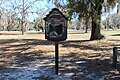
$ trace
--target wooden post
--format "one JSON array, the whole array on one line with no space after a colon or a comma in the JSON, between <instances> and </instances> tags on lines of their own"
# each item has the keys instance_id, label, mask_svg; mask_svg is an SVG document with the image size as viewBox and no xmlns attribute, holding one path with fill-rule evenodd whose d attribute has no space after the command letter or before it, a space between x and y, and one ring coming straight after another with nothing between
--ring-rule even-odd
<instances>
[{"instance_id":1,"label":"wooden post","mask_svg":"<svg viewBox=\"0 0 120 80\"><path fill-rule=\"evenodd\" d=\"M118 52L117 47L114 47L113 50L113 67L116 68L117 66L117 58Z\"/></svg>"},{"instance_id":2,"label":"wooden post","mask_svg":"<svg viewBox=\"0 0 120 80\"><path fill-rule=\"evenodd\" d=\"M58 75L59 65L59 58L58 45L58 41L56 41L55 44L55 74Z\"/></svg>"}]
</instances>

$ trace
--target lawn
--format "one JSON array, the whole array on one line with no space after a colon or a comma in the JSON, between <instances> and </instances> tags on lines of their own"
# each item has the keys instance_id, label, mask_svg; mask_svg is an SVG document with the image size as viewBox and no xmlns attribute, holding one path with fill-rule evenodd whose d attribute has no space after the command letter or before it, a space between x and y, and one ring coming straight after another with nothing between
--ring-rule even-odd
<instances>
[{"instance_id":1,"label":"lawn","mask_svg":"<svg viewBox=\"0 0 120 80\"><path fill-rule=\"evenodd\" d=\"M102 34L104 34L106 39L94 41L90 41L89 39L90 37L90 33L85 33L81 31L69 31L68 34L68 38L66 41L60 42L59 43L59 76L54 75L54 42L51 42L44 39L44 33L28 32L24 35L23 34L22 36L20 32L0 32L0 80L119 80L120 78L120 61L118 61L118 66L115 70L112 66L112 50L114 46L120 46L120 34L119 30L115 31L102 31Z\"/></svg>"}]
</instances>

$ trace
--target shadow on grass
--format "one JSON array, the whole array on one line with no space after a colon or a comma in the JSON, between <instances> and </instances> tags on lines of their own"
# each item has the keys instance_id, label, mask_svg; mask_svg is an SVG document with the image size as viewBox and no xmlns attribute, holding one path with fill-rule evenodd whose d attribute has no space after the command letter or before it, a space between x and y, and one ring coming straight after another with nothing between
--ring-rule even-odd
<instances>
[{"instance_id":1,"label":"shadow on grass","mask_svg":"<svg viewBox=\"0 0 120 80\"><path fill-rule=\"evenodd\" d=\"M54 56L52 55L46 55L46 53L49 53L53 51L44 51L40 48L39 50L35 50L29 51L33 47L37 46L38 45L44 45L46 46L53 45L53 42L45 41L46 40L32 39L22 39L18 40L0 40L0 44L4 46L0 48L0 56L1 60L3 58L10 59L7 61L3 59L4 60L0 61L0 63L4 63L3 64L0 64L1 70L3 73L4 71L8 72L10 68L8 67L11 66L12 65L19 67L26 66L28 66L34 62L34 64L39 64L38 69L50 69L54 70ZM113 69L112 66L112 57L113 56L109 55L109 59L106 59L107 54L101 55L103 56L94 53L95 56L88 56L85 54L72 53L70 52L69 54L60 56L60 69L59 69L61 74L64 75L71 77L73 80L77 79L82 80L87 80L89 74L94 73L93 77L97 79L102 76L106 76L110 79L107 80L118 80L119 77L120 79L120 65L117 69ZM110 48L106 49L101 48L99 47L97 48L93 46L89 45L84 45L80 43L86 42L90 42L86 40L87 41L71 41L61 42L59 43L63 46L62 47L70 48L68 47L76 48L80 48L85 50L87 49L100 51L103 50L110 50ZM5 65L6 64L10 65L8 66L5 66ZM18 44L14 44L14 42L16 43L20 43ZM117 74L116 72L117 70ZM52 72L51 74L53 74Z\"/></svg>"},{"instance_id":2,"label":"shadow on grass","mask_svg":"<svg viewBox=\"0 0 120 80\"><path fill-rule=\"evenodd\" d=\"M0 40L0 44L2 45L0 49L0 56L1 60L2 58L11 59L6 61L8 62L4 62L2 61L4 60L0 61L0 63L4 64L2 63L6 64L9 63L14 64L18 64L16 65L20 66L22 62L27 61L35 61L37 59L41 59L41 57L45 59L47 58L47 59L51 56L44 56L45 53L48 53L52 51L43 51L42 49L38 50L34 50L30 51L30 50L38 45L47 45L45 46L50 45L54 44L53 43L48 41L43 40L31 39L22 39L18 40L10 39L11 40L7 39L9 40Z\"/></svg>"},{"instance_id":3,"label":"shadow on grass","mask_svg":"<svg viewBox=\"0 0 120 80\"><path fill-rule=\"evenodd\" d=\"M18 45L16 46L27 45L49 45L53 43L54 42L44 40L36 39L1 39L0 42L0 44L4 44L18 42L24 42L25 44ZM13 46L14 46L14 45L13 44Z\"/></svg>"},{"instance_id":4,"label":"shadow on grass","mask_svg":"<svg viewBox=\"0 0 120 80\"><path fill-rule=\"evenodd\" d=\"M69 32L69 34L86 34L88 33L82 32Z\"/></svg>"},{"instance_id":5,"label":"shadow on grass","mask_svg":"<svg viewBox=\"0 0 120 80\"><path fill-rule=\"evenodd\" d=\"M113 36L120 36L120 34L112 34L114 35L110 35Z\"/></svg>"},{"instance_id":6,"label":"shadow on grass","mask_svg":"<svg viewBox=\"0 0 120 80\"><path fill-rule=\"evenodd\" d=\"M104 59L106 58L102 59L103 58L96 59L94 56L93 59L87 58L81 58L81 56L77 55L79 54L73 53L68 54L70 55L62 56L63 58L61 62L61 65L59 66L62 66L60 71L64 73L63 74L71 76L71 77L73 80L77 79L82 80L88 80L86 79L90 80L88 79L92 80L96 80L103 76L105 76L110 79L104 79L107 80L119 80L120 76L120 64L119 62L118 67L119 68L115 69L112 67L112 63L110 62L112 62L111 58L109 59ZM94 74L93 76L91 75L91 77L95 78L93 79L89 79L91 78L87 76L90 74ZM117 72L119 73L116 73Z\"/></svg>"},{"instance_id":7,"label":"shadow on grass","mask_svg":"<svg viewBox=\"0 0 120 80\"><path fill-rule=\"evenodd\" d=\"M120 40L120 39L116 40L118 39L111 39L108 41L112 41L116 44L112 44L111 46L115 46L116 47L120 46L120 42L119 44Z\"/></svg>"},{"instance_id":8,"label":"shadow on grass","mask_svg":"<svg viewBox=\"0 0 120 80\"><path fill-rule=\"evenodd\" d=\"M92 41L88 40L77 40L75 41L71 41L61 42L62 46L63 47L67 47L78 48L84 50L88 49L91 50L98 51L111 50L111 48L107 48L106 46L106 49L104 45L104 47L98 47L97 43L95 43L96 45L95 47L93 42L93 44L87 44ZM85 44L81 44L83 43L85 43L83 42L89 42Z\"/></svg>"}]
</instances>

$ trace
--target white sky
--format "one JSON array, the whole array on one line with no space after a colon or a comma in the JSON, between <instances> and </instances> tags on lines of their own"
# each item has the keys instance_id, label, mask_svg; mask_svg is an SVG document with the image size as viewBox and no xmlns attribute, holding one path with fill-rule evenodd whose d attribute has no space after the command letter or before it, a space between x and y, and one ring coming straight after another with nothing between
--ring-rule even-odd
<instances>
[{"instance_id":1,"label":"white sky","mask_svg":"<svg viewBox=\"0 0 120 80\"><path fill-rule=\"evenodd\" d=\"M47 0L40 0L34 3L34 5L32 4L33 6L26 11L29 12L37 12L37 11L42 14L43 14L43 16L47 14L45 13L47 13L54 7L55 7L53 3L49 2L48 4ZM13 8L16 7L17 4L17 6L22 4L22 0L7 0L4 4L0 5L11 12L14 11ZM32 20L35 19L38 15L35 13L29 13L27 16L30 21L34 21ZM26 5L25 3L25 5L27 6L32 3L30 3L30 2L36 1L34 0L25 0ZM20 9L18 11L18 7L15 11L15 12L20 13L21 12ZM18 14L19 17L22 17L20 16L22 15ZM21 8L20 5L19 8ZM14 5L14 6L13 7L13 5Z\"/></svg>"},{"instance_id":2,"label":"white sky","mask_svg":"<svg viewBox=\"0 0 120 80\"><path fill-rule=\"evenodd\" d=\"M116 6L112 9L110 11L110 15L113 14L115 14L117 11L117 3ZM107 19L105 18L108 17L109 13L108 12L106 16L106 12L105 14L104 12L101 18L103 20Z\"/></svg>"},{"instance_id":3,"label":"white sky","mask_svg":"<svg viewBox=\"0 0 120 80\"><path fill-rule=\"evenodd\" d=\"M35 3L34 7L29 10L30 11L37 11L39 7L40 12L44 14L43 15L44 17L47 13L48 15L48 13L51 9L55 7L54 4L49 2L50 3L46 2L49 0L40 0L40 1ZM10 5L11 6L9 2L11 2L14 4L15 4L15 1L16 1L16 4L19 5L22 3L22 0L10 0L9 1L7 0L8 2L7 2L3 5L1 6L3 6L7 9L10 9ZM28 17L29 20L32 21L34 20L32 19L35 19L38 15L34 13L31 14L31 12ZM116 7L112 10L111 10L110 14L113 14L117 12L117 7ZM105 20L105 14L103 14L101 18L103 19L101 20ZM35 0L24 0L26 1L24 2L29 1L26 3L30 4L28 2L33 1ZM36 7L38 8L35 8ZM11 10L12 10L12 9L11 8ZM19 16L20 16L20 15L19 14Z\"/></svg>"}]
</instances>

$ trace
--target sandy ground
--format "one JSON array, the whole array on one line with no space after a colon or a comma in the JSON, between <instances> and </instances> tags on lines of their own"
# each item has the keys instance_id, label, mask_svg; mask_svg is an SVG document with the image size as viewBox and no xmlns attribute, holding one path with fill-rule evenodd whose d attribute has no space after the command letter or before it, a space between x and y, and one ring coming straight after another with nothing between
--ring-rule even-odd
<instances>
[{"instance_id":1,"label":"sandy ground","mask_svg":"<svg viewBox=\"0 0 120 80\"><path fill-rule=\"evenodd\" d=\"M119 55L118 58L118 66L116 69L112 67L112 50L114 46L120 46L120 40L119 35L115 35L115 37L119 37L117 39L109 36L107 39L103 40L93 41L89 41L89 34L86 34L70 33L69 32L67 41L60 42L59 45L59 75L55 75L54 67L54 43L49 41L44 40L44 34L42 33L38 33L34 34L30 32L25 34L26 35L21 35L20 32L1 32L0 39L0 80L119 80L120 78L120 66ZM114 33L117 34L119 33Z\"/></svg>"}]
</instances>

